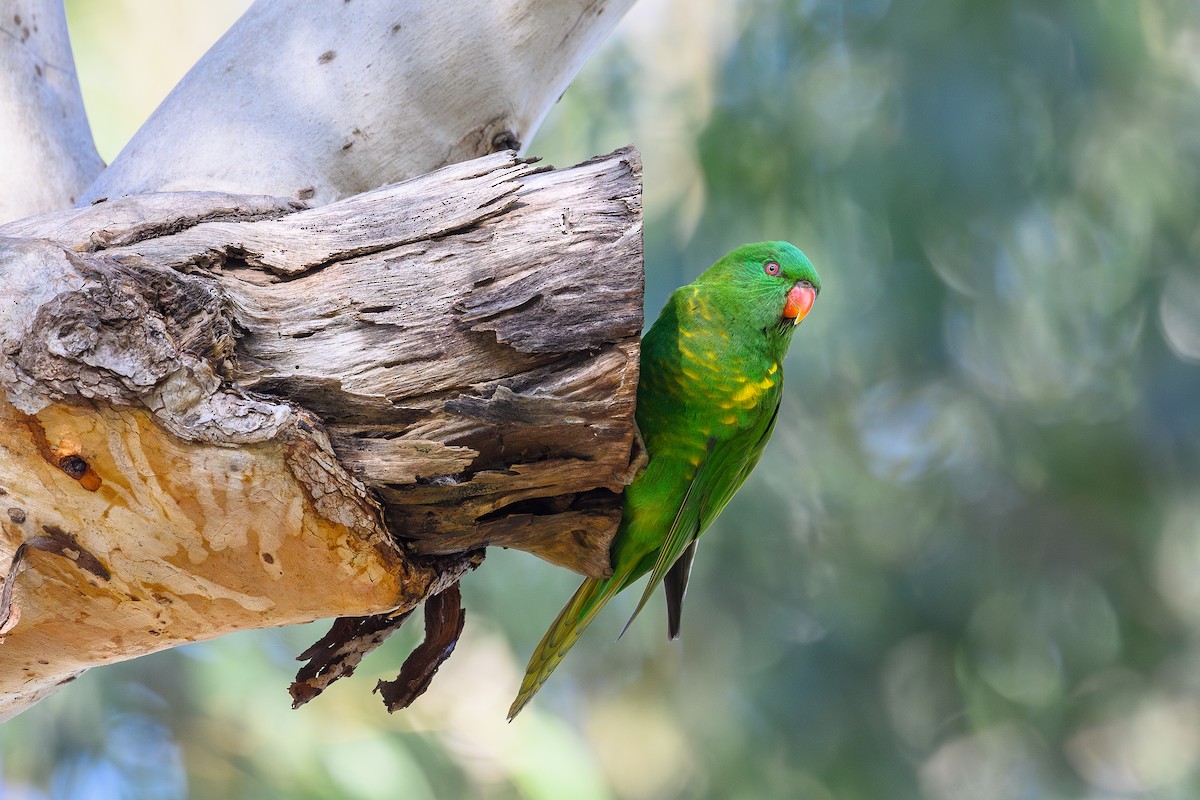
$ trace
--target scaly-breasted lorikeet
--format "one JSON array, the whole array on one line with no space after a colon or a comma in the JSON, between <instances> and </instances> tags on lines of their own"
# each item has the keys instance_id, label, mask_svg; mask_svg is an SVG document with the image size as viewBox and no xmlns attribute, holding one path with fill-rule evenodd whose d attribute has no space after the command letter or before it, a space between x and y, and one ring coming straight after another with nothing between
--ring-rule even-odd
<instances>
[{"instance_id":1,"label":"scaly-breasted lorikeet","mask_svg":"<svg viewBox=\"0 0 1200 800\"><path fill-rule=\"evenodd\" d=\"M662 581L667 597L669 637L679 635L681 606L698 538L707 529L756 465L778 417L783 386L782 362L796 326L810 310L820 290L820 278L805 255L788 242L763 242L734 249L690 284L675 291L642 341L636 417L649 457L647 467L624 492L623 518L612 545L612 577L585 580L556 618L532 656L518 694L508 713L510 721L531 699L599 612L615 595L649 572L650 577L630 624Z\"/></svg>"}]
</instances>

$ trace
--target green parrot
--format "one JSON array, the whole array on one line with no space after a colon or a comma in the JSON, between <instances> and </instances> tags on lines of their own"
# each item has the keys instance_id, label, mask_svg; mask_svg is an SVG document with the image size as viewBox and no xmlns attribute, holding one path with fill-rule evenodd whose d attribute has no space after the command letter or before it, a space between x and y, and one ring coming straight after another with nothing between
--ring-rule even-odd
<instances>
[{"instance_id":1,"label":"green parrot","mask_svg":"<svg viewBox=\"0 0 1200 800\"><path fill-rule=\"evenodd\" d=\"M511 721L532 698L606 603L649 571L650 578L626 629L661 582L667 597L669 638L679 636L681 609L698 537L707 529L756 465L778 417L783 386L782 362L797 324L808 314L820 290L820 278L806 256L792 244L779 241L745 245L729 253L690 284L675 291L642 341L636 417L650 461L624 493L623 517L611 547L613 575L606 579L586 579L556 618L531 657L518 694L507 715Z\"/></svg>"}]
</instances>

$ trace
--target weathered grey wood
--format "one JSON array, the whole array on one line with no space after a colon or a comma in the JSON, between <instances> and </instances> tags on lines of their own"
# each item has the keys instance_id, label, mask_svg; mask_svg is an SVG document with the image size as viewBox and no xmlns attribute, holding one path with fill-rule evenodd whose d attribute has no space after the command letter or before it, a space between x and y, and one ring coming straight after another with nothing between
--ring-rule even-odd
<instances>
[{"instance_id":1,"label":"weathered grey wood","mask_svg":"<svg viewBox=\"0 0 1200 800\"><path fill-rule=\"evenodd\" d=\"M637 190L640 167L632 150L566 170L548 173L503 153L445 168L435 174L336 204L254 224L216 222L107 251L119 261L133 256L178 269L200 265L215 270L239 331L238 352L229 374L238 384L295 401L321 414L340 453L358 476L384 493L395 532L418 539L418 552L447 553L487 544L521 547L587 574L603 575L608 568L605 547L619 514L614 502L597 511L595 496L581 499L589 508L566 538L530 535L546 523L507 523L504 508L536 499L593 492L619 493L629 478L632 415L636 386L636 337L641 327L640 228Z\"/></svg>"},{"instance_id":2,"label":"weathered grey wood","mask_svg":"<svg viewBox=\"0 0 1200 800\"><path fill-rule=\"evenodd\" d=\"M605 575L622 492L637 466L633 419L642 300L640 166L636 151L624 150L569 169L548 172L507 152L313 210L286 199L199 193L132 197L0 226L0 388L0 500L20 513L0 516L0 559L50 530L63 532L50 552L31 549L13 588L13 618L0 649L0 716L17 710L84 668L240 628L403 611L457 579L484 546L518 547L588 575Z\"/></svg>"},{"instance_id":3,"label":"weathered grey wood","mask_svg":"<svg viewBox=\"0 0 1200 800\"><path fill-rule=\"evenodd\" d=\"M132 195L99 202L68 213L58 211L26 217L0 226L0 238L46 238L74 251L88 252L131 243L188 229L203 222L237 221L241 222L272 219L307 208L307 204L295 199L260 195L232 195L227 193L194 191Z\"/></svg>"}]
</instances>

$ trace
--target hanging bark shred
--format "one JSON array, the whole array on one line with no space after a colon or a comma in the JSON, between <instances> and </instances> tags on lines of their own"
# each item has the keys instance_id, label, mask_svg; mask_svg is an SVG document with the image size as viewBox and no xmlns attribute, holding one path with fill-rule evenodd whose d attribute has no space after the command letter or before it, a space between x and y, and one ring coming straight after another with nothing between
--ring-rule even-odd
<instances>
[{"instance_id":1,"label":"hanging bark shred","mask_svg":"<svg viewBox=\"0 0 1200 800\"><path fill-rule=\"evenodd\" d=\"M375 649L404 624L416 608L411 608L399 614L338 618L322 638L297 656L297 660L309 662L299 670L289 689L295 709L310 701L339 679L353 675L362 658ZM426 640L410 654L396 680L391 682L380 681L375 690L382 693L389 712L405 707L423 693L440 665L452 652L463 627L465 616L462 610L458 578L425 600ZM482 564L485 551L480 550L452 559L438 559L443 562L454 561L458 566L445 569L447 574L459 575Z\"/></svg>"},{"instance_id":2,"label":"hanging bark shred","mask_svg":"<svg viewBox=\"0 0 1200 800\"><path fill-rule=\"evenodd\" d=\"M316 697L337 679L352 675L363 657L377 647L406 621L414 608L394 616L381 615L337 619L326 635L300 654L296 660L309 661L298 672L295 680L288 689L293 699L292 707L297 708Z\"/></svg>"},{"instance_id":3,"label":"hanging bark shred","mask_svg":"<svg viewBox=\"0 0 1200 800\"><path fill-rule=\"evenodd\" d=\"M409 706L426 691L442 663L451 655L462 632L465 622L465 612L462 608L460 586L456 583L443 592L427 599L424 605L425 621L425 638L405 661L397 678L392 681L379 681L374 691L381 695L387 709L391 713Z\"/></svg>"}]
</instances>

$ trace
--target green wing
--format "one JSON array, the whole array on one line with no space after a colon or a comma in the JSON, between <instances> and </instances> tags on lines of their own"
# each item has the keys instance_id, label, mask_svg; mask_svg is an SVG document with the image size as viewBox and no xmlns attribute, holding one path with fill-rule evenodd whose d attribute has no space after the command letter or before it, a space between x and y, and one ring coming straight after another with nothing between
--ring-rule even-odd
<instances>
[{"instance_id":1,"label":"green wing","mask_svg":"<svg viewBox=\"0 0 1200 800\"><path fill-rule=\"evenodd\" d=\"M663 579L664 590L666 595L668 618L668 637L673 640L679 637L681 630L681 618L683 602L698 541L694 538L666 573ZM762 452L773 431L779 413L781 402L776 401L775 409L763 431L756 447L751 451L750 456L746 461L739 477L731 483L728 493L724 496L715 498L713 509L710 514L701 513L701 533L708 525L703 521L707 515L709 521L715 518L732 497L757 463Z\"/></svg>"},{"instance_id":2,"label":"green wing","mask_svg":"<svg viewBox=\"0 0 1200 800\"><path fill-rule=\"evenodd\" d=\"M652 568L649 583L636 608L619 635L618 640L642 610L652 591L662 580L665 574L685 550L699 535L701 528L700 512L703 507L702 499L710 482L706 477L712 462L711 455L716 445L716 437L708 439L707 456L698 466L682 497L674 518Z\"/></svg>"},{"instance_id":3,"label":"green wing","mask_svg":"<svg viewBox=\"0 0 1200 800\"><path fill-rule=\"evenodd\" d=\"M709 437L705 454L681 499L675 518L658 553L642 595L622 634L639 614L657 587L676 563L708 527L740 487L759 459L777 419L782 391L781 383L765 399L774 405L769 417L758 408L739 419L740 424L728 426ZM672 582L671 593L678 587L679 595L669 598L669 606L676 610L670 615L677 618L682 602L682 594L686 587L686 569L681 580Z\"/></svg>"}]
</instances>

